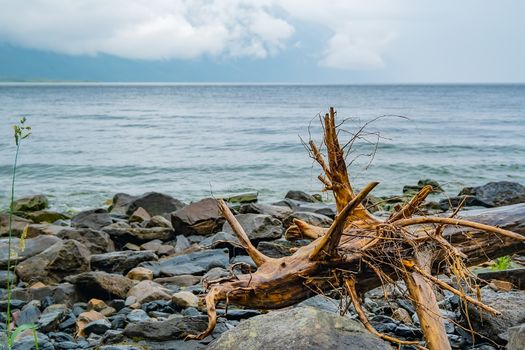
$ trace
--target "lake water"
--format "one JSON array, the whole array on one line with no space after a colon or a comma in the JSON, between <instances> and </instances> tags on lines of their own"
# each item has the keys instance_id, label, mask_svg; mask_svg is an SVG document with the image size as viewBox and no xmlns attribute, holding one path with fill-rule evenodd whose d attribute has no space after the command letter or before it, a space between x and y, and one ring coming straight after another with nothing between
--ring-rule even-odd
<instances>
[{"instance_id":1,"label":"lake water","mask_svg":"<svg viewBox=\"0 0 525 350\"><path fill-rule=\"evenodd\" d=\"M464 186L502 180L525 182L525 85L389 85L379 86L245 85L118 84L1 84L0 92L0 206L5 207L9 192L10 176L15 149L11 126L24 115L34 134L22 144L16 192L17 196L43 192L50 196L54 207L79 209L99 206L116 192L138 194L149 191L161 191L188 202L212 194L259 191L259 199L268 202L281 199L290 188L316 192L322 188L316 176L321 172L308 156L298 135L308 140L309 130L313 139L320 140L320 127L316 115L332 105L336 107L339 119L350 118L342 128L351 132L367 121L382 115L396 115L408 118L386 117L371 124L368 131L381 133L377 152L371 165L366 170L367 160L361 157L350 169L353 180L360 186L371 180L381 181L376 194L398 194L405 184L415 184L419 178L432 178L443 184L448 195L454 195ZM372 151L374 146L360 143L349 157ZM340 133L344 140L350 134Z\"/></svg>"}]
</instances>

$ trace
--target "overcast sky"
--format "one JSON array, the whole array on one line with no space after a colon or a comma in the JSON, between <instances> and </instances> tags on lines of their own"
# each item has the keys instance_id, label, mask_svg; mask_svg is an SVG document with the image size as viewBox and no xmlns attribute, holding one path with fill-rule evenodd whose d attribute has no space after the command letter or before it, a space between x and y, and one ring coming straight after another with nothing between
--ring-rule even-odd
<instances>
[{"instance_id":1,"label":"overcast sky","mask_svg":"<svg viewBox=\"0 0 525 350\"><path fill-rule=\"evenodd\" d=\"M4 65L0 77L16 77L25 68L35 75L34 68L23 66L13 49L21 49L27 62L28 56L40 61L42 53L53 53L49 66L60 56L79 70L87 58L94 73L110 57L122 63L133 62L134 70L143 69L146 77L151 67L161 64L164 70L189 64L198 65L198 80L236 80L234 65L250 71L245 76L254 81L320 81L324 78L338 82L525 82L525 1L517 0L453 0L426 1L422 0L363 0L359 1L267 0L253 1L231 0L28 0L22 1L0 0L0 55L10 47L12 59L1 61ZM177 80L175 72L170 75L168 80ZM111 72L107 72L108 80L112 79ZM245 80L239 72L238 80ZM216 74L222 68L224 75Z\"/></svg>"}]
</instances>

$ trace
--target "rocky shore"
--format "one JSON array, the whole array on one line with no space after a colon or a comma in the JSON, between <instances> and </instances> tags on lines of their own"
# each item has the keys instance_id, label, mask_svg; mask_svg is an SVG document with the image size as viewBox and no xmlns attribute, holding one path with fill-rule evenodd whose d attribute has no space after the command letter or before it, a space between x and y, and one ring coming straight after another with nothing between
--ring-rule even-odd
<instances>
[{"instance_id":1,"label":"rocky shore","mask_svg":"<svg viewBox=\"0 0 525 350\"><path fill-rule=\"evenodd\" d=\"M11 255L8 249L8 213L0 213L0 328L4 335L7 306L7 284L10 279L14 286L11 297L12 327L24 324L37 325L38 350L95 349L110 350L171 349L390 349L391 345L366 331L351 308L341 317L339 295L316 295L293 307L276 311L240 309L231 304L227 311L219 310L221 317L213 333L202 341L183 341L187 335L202 332L207 326L206 308L201 298L205 293L203 282L257 269L255 265L240 246L231 229L220 214L214 198L207 198L186 204L166 194L151 192L138 196L121 193L115 195L109 207L86 210L72 216L48 210L48 199L42 194L15 201ZM525 349L525 266L524 256L516 255L505 266L495 269L480 267L476 270L486 282L480 290L483 301L501 311L502 316L491 316L469 306L466 310L457 297L446 291L437 292L450 343L454 349L519 349ZM322 202L320 196L290 190L283 200L272 204L259 202L255 192L224 198L235 212L237 218L258 250L271 257L289 255L292 248L307 244L306 240L287 240L283 234L296 218L328 228L336 214L335 205ZM366 204L377 216L385 216L425 185L432 184L436 195L422 207L427 213L442 213L464 202L465 206L488 208L525 203L525 186L510 182L495 182L463 189L456 197L446 198L437 182L423 179L417 185L404 187L402 196L369 197ZM365 294L365 308L374 327L379 331L407 340L423 339L417 316L400 283L389 287L387 301L380 287ZM27 330L18 335L13 349L35 349L33 332ZM16 265L13 273L7 271L9 254ZM525 217L520 226L525 234ZM469 323L475 332L469 331Z\"/></svg>"}]
</instances>

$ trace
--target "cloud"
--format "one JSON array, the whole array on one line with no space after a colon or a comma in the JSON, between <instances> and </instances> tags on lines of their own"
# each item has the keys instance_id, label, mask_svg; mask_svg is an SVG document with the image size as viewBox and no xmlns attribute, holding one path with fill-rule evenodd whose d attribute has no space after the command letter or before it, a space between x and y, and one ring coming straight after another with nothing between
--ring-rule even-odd
<instances>
[{"instance_id":1,"label":"cloud","mask_svg":"<svg viewBox=\"0 0 525 350\"><path fill-rule=\"evenodd\" d=\"M294 23L307 22L329 32L330 38L316 50L318 63L323 66L340 69L378 69L384 66L383 54L396 36L395 19L400 14L398 1L377 0L357 1L271 0L250 1L246 0L68 0L32 0L22 1L0 0L0 40L14 45L74 55L87 55L106 54L133 59L155 60L164 59L194 59L202 56L221 57L250 57L260 59L276 55L289 47L294 48L294 43L307 40L309 33L297 33ZM290 40L295 36L301 36L300 40Z\"/></svg>"}]
</instances>

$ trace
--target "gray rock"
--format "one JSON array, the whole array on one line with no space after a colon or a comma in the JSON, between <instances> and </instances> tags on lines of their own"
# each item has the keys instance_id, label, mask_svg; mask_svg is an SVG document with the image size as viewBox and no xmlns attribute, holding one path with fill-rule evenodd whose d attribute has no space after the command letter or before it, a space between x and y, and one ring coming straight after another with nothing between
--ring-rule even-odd
<instances>
[{"instance_id":1,"label":"gray rock","mask_svg":"<svg viewBox=\"0 0 525 350\"><path fill-rule=\"evenodd\" d=\"M148 315L144 310L140 309L135 309L137 310L132 310L126 317L127 321L130 322L140 322L149 320L149 316Z\"/></svg>"},{"instance_id":2,"label":"gray rock","mask_svg":"<svg viewBox=\"0 0 525 350\"><path fill-rule=\"evenodd\" d=\"M13 211L16 212L20 211L23 212L29 211L28 212L41 210L45 209L49 206L49 202L46 196L39 194L40 195L35 195L18 199L14 201L13 206Z\"/></svg>"},{"instance_id":3,"label":"gray rock","mask_svg":"<svg viewBox=\"0 0 525 350\"><path fill-rule=\"evenodd\" d=\"M284 199L286 200L275 203L273 205L285 206L289 207L295 212L312 212L324 215L329 217L333 219L336 214L336 208L335 204L328 204L319 202L317 203L312 203L294 200L292 199Z\"/></svg>"},{"instance_id":4,"label":"gray rock","mask_svg":"<svg viewBox=\"0 0 525 350\"><path fill-rule=\"evenodd\" d=\"M114 243L111 239L108 233L87 228L66 228L68 229L63 229L58 232L57 236L63 239L74 239L84 244L89 250L93 254L100 254L114 251L115 249Z\"/></svg>"},{"instance_id":5,"label":"gray rock","mask_svg":"<svg viewBox=\"0 0 525 350\"><path fill-rule=\"evenodd\" d=\"M138 266L141 262L158 260L158 258L154 252L150 251L118 251L102 254L92 255L90 261L92 270L100 270L108 272L117 272L125 274L134 267Z\"/></svg>"},{"instance_id":6,"label":"gray rock","mask_svg":"<svg viewBox=\"0 0 525 350\"><path fill-rule=\"evenodd\" d=\"M57 285L47 286L40 288L15 288L12 292L12 297L16 299L20 299L28 302L32 300L36 300L43 301L50 298L52 300L56 303L63 304L70 306L82 299L82 298L75 286L69 283L63 283Z\"/></svg>"},{"instance_id":7,"label":"gray rock","mask_svg":"<svg viewBox=\"0 0 525 350\"><path fill-rule=\"evenodd\" d=\"M506 348L508 350L521 350L525 349L525 323L518 326L512 327L508 329L508 333L509 339Z\"/></svg>"},{"instance_id":8,"label":"gray rock","mask_svg":"<svg viewBox=\"0 0 525 350\"><path fill-rule=\"evenodd\" d=\"M164 217L160 215L154 215L149 221L146 226L146 227L150 228L153 227L160 227L173 229L172 225L170 221Z\"/></svg>"},{"instance_id":9,"label":"gray rock","mask_svg":"<svg viewBox=\"0 0 525 350\"><path fill-rule=\"evenodd\" d=\"M92 209L80 212L71 219L71 226L78 228L90 228L96 230L100 230L100 229L113 223L113 221L107 210L100 208L96 209Z\"/></svg>"},{"instance_id":10,"label":"gray rock","mask_svg":"<svg viewBox=\"0 0 525 350\"><path fill-rule=\"evenodd\" d=\"M16 339L13 346L11 350L36 350L35 340L32 331L27 331L22 333L22 335ZM56 350L53 344L50 340L44 333L36 332L37 336L38 350Z\"/></svg>"},{"instance_id":11,"label":"gray rock","mask_svg":"<svg viewBox=\"0 0 525 350\"><path fill-rule=\"evenodd\" d=\"M251 240L270 240L280 238L283 232L282 222L268 215L258 214L238 214L236 218ZM225 222L222 231L233 234L230 224Z\"/></svg>"},{"instance_id":12,"label":"gray rock","mask_svg":"<svg viewBox=\"0 0 525 350\"><path fill-rule=\"evenodd\" d=\"M264 254L270 257L278 258L293 255L290 251L291 248L299 247L307 244L311 242L307 240L301 240L291 241L284 239L278 239L280 240L271 241L267 242L267 241L258 242L257 249Z\"/></svg>"},{"instance_id":13,"label":"gray rock","mask_svg":"<svg viewBox=\"0 0 525 350\"><path fill-rule=\"evenodd\" d=\"M109 225L102 230L108 233L114 241L123 245L127 243L140 244L153 240L158 239L163 241L167 241L173 239L173 231L171 228L155 227L151 228L133 227L124 227L121 223Z\"/></svg>"},{"instance_id":14,"label":"gray rock","mask_svg":"<svg viewBox=\"0 0 525 350\"><path fill-rule=\"evenodd\" d=\"M191 244L187 238L183 235L179 235L176 237L175 252L175 253L179 254L184 252L187 249L191 247Z\"/></svg>"},{"instance_id":15,"label":"gray rock","mask_svg":"<svg viewBox=\"0 0 525 350\"><path fill-rule=\"evenodd\" d=\"M212 250L206 250L194 252L187 254L167 258L159 260L160 268L160 274L164 276L174 276L190 274L191 275L203 273L214 267L221 267L225 268L228 266L229 258L228 250L214 249Z\"/></svg>"},{"instance_id":16,"label":"gray rock","mask_svg":"<svg viewBox=\"0 0 525 350\"><path fill-rule=\"evenodd\" d=\"M32 212L26 213L25 218L30 220L34 222L35 223L47 223L51 224L57 221L62 220L66 220L70 219L70 217L64 214L58 212L47 210L40 210Z\"/></svg>"},{"instance_id":17,"label":"gray rock","mask_svg":"<svg viewBox=\"0 0 525 350\"><path fill-rule=\"evenodd\" d=\"M102 335L103 334L110 329L111 329L111 324L108 320L104 319L100 319L91 322L86 325L84 329L85 335L89 335L93 333L98 335Z\"/></svg>"},{"instance_id":18,"label":"gray rock","mask_svg":"<svg viewBox=\"0 0 525 350\"><path fill-rule=\"evenodd\" d=\"M13 236L20 236L26 226L32 223L32 221L23 218L13 214L11 226ZM9 213L0 213L0 236L9 235Z\"/></svg>"},{"instance_id":19,"label":"gray rock","mask_svg":"<svg viewBox=\"0 0 525 350\"><path fill-rule=\"evenodd\" d=\"M517 268L515 269L504 270L498 271L492 271L482 272L478 274L478 277L487 281L493 279L507 281L512 283L516 288L521 289L525 289L525 268Z\"/></svg>"},{"instance_id":20,"label":"gray rock","mask_svg":"<svg viewBox=\"0 0 525 350\"><path fill-rule=\"evenodd\" d=\"M32 257L18 264L15 270L20 279L27 282L39 281L47 284L60 282L65 277L71 274L83 272L89 270L89 260L90 252L84 245L75 240L65 240L56 243L39 254Z\"/></svg>"},{"instance_id":21,"label":"gray rock","mask_svg":"<svg viewBox=\"0 0 525 350\"><path fill-rule=\"evenodd\" d=\"M305 192L296 190L289 190L285 196L285 199L290 199L305 202L314 203L318 202L317 198Z\"/></svg>"},{"instance_id":22,"label":"gray rock","mask_svg":"<svg viewBox=\"0 0 525 350\"><path fill-rule=\"evenodd\" d=\"M283 225L286 229L293 224L293 219L298 219L306 222L313 225L323 227L330 227L333 221L331 218L324 215L312 212L295 212L288 217L283 221Z\"/></svg>"},{"instance_id":23,"label":"gray rock","mask_svg":"<svg viewBox=\"0 0 525 350\"><path fill-rule=\"evenodd\" d=\"M120 345L116 344L114 345L106 345L99 347L99 350L144 350L144 347L140 346L130 345Z\"/></svg>"},{"instance_id":24,"label":"gray rock","mask_svg":"<svg viewBox=\"0 0 525 350\"><path fill-rule=\"evenodd\" d=\"M171 295L169 290L161 285L155 282L146 280L140 282L131 288L128 292L127 297L141 304L156 300L171 300Z\"/></svg>"},{"instance_id":25,"label":"gray rock","mask_svg":"<svg viewBox=\"0 0 525 350\"><path fill-rule=\"evenodd\" d=\"M222 226L224 219L219 210L216 199L210 198L206 198L190 204L183 208L171 213L171 221L175 232L185 235L190 235L194 234L203 235L208 235L219 231Z\"/></svg>"},{"instance_id":26,"label":"gray rock","mask_svg":"<svg viewBox=\"0 0 525 350\"><path fill-rule=\"evenodd\" d=\"M292 209L286 206L281 206L264 204L256 203L252 203L248 204L245 204L240 207L239 213L244 214L252 213L253 214L262 214L269 215L278 219L282 221L287 217L293 213Z\"/></svg>"},{"instance_id":27,"label":"gray rock","mask_svg":"<svg viewBox=\"0 0 525 350\"><path fill-rule=\"evenodd\" d=\"M294 307L312 307L322 311L324 311L336 314L340 313L339 301L323 295L317 295L301 302ZM348 318L349 313L346 314Z\"/></svg>"},{"instance_id":28,"label":"gray rock","mask_svg":"<svg viewBox=\"0 0 525 350\"><path fill-rule=\"evenodd\" d=\"M467 195L471 195L475 197L480 201L486 204L487 207L494 207L515 204L525 202L525 186L518 183L506 181L501 181L499 182L490 182L482 186L474 187L466 187L460 192L458 196Z\"/></svg>"},{"instance_id":29,"label":"gray rock","mask_svg":"<svg viewBox=\"0 0 525 350\"><path fill-rule=\"evenodd\" d=\"M29 302L31 303L26 304L21 310L16 321L17 326L19 326L25 324L36 324L39 319L41 315L41 312L37 304L33 302Z\"/></svg>"},{"instance_id":30,"label":"gray rock","mask_svg":"<svg viewBox=\"0 0 525 350\"><path fill-rule=\"evenodd\" d=\"M158 283L163 285L167 284L174 285L181 287L190 287L196 285L201 281L201 277L197 276L189 275L177 275L179 276L164 277L160 278L156 278L154 281Z\"/></svg>"},{"instance_id":31,"label":"gray rock","mask_svg":"<svg viewBox=\"0 0 525 350\"><path fill-rule=\"evenodd\" d=\"M106 299L109 297L126 298L128 292L133 286L133 281L121 275L115 274L111 274L101 271L91 271L72 276L69 276L66 280L75 285L76 285L79 291L88 296L102 299Z\"/></svg>"},{"instance_id":32,"label":"gray rock","mask_svg":"<svg viewBox=\"0 0 525 350\"><path fill-rule=\"evenodd\" d=\"M30 238L36 237L42 235L52 235L56 236L60 231L64 230L64 226L54 224L46 223L41 223L37 224L31 224L29 225L27 237Z\"/></svg>"},{"instance_id":33,"label":"gray rock","mask_svg":"<svg viewBox=\"0 0 525 350\"><path fill-rule=\"evenodd\" d=\"M61 241L59 237L45 235L25 240L25 249L22 251L20 251L18 238L12 238L11 246L11 250L15 252L16 258L12 259L12 262L19 262L36 255L42 252L52 246L56 243ZM7 239L0 239L0 268L6 268L8 260L8 244Z\"/></svg>"},{"instance_id":34,"label":"gray rock","mask_svg":"<svg viewBox=\"0 0 525 350\"><path fill-rule=\"evenodd\" d=\"M238 349L240 343L245 350L259 349L270 350L295 349L305 349L350 350L354 349L383 350L391 349L390 345L365 330L361 324L346 317L309 307L300 307L283 311L273 312L251 318L240 323L235 329L225 332L206 349L220 350Z\"/></svg>"},{"instance_id":35,"label":"gray rock","mask_svg":"<svg viewBox=\"0 0 525 350\"><path fill-rule=\"evenodd\" d=\"M233 233L229 232L220 231L211 236L206 238L199 243L200 246L207 249L214 248L228 248L228 249L232 255L236 250L237 251L245 250L241 246L239 241Z\"/></svg>"},{"instance_id":36,"label":"gray rock","mask_svg":"<svg viewBox=\"0 0 525 350\"><path fill-rule=\"evenodd\" d=\"M12 284L10 285L15 287L18 280L16 275L12 272L4 271L0 271L0 288L7 288L8 283Z\"/></svg>"},{"instance_id":37,"label":"gray rock","mask_svg":"<svg viewBox=\"0 0 525 350\"><path fill-rule=\"evenodd\" d=\"M124 330L123 334L128 337L132 338L137 337L157 341L162 341L176 339L182 339L188 335L200 333L206 329L208 321L206 316L196 316L192 317L175 317L162 321L155 321L151 320L128 324Z\"/></svg>"},{"instance_id":38,"label":"gray rock","mask_svg":"<svg viewBox=\"0 0 525 350\"><path fill-rule=\"evenodd\" d=\"M481 299L483 303L492 307L501 312L501 315L495 316L481 311L470 304L468 306L468 315L474 329L482 335L486 336L490 339L496 339L507 340L508 337L507 330L512 327L525 323L525 291L514 290L507 292L497 292L487 287L481 288Z\"/></svg>"},{"instance_id":39,"label":"gray rock","mask_svg":"<svg viewBox=\"0 0 525 350\"><path fill-rule=\"evenodd\" d=\"M125 193L118 193L116 194L115 194L112 200L112 204L109 209L110 213L124 215L128 212L129 207L133 201L137 199L137 196L133 196Z\"/></svg>"},{"instance_id":40,"label":"gray rock","mask_svg":"<svg viewBox=\"0 0 525 350\"><path fill-rule=\"evenodd\" d=\"M63 320L67 313L67 309L66 305L60 304L56 304L48 307L43 311L39 319L38 324L38 329L43 332L48 332L53 331L57 329L60 322Z\"/></svg>"},{"instance_id":41,"label":"gray rock","mask_svg":"<svg viewBox=\"0 0 525 350\"><path fill-rule=\"evenodd\" d=\"M172 212L181 209L186 205L184 203L168 195L156 192L148 192L130 202L126 214L130 215L134 212L140 207L147 211L151 216L160 215Z\"/></svg>"}]
</instances>

